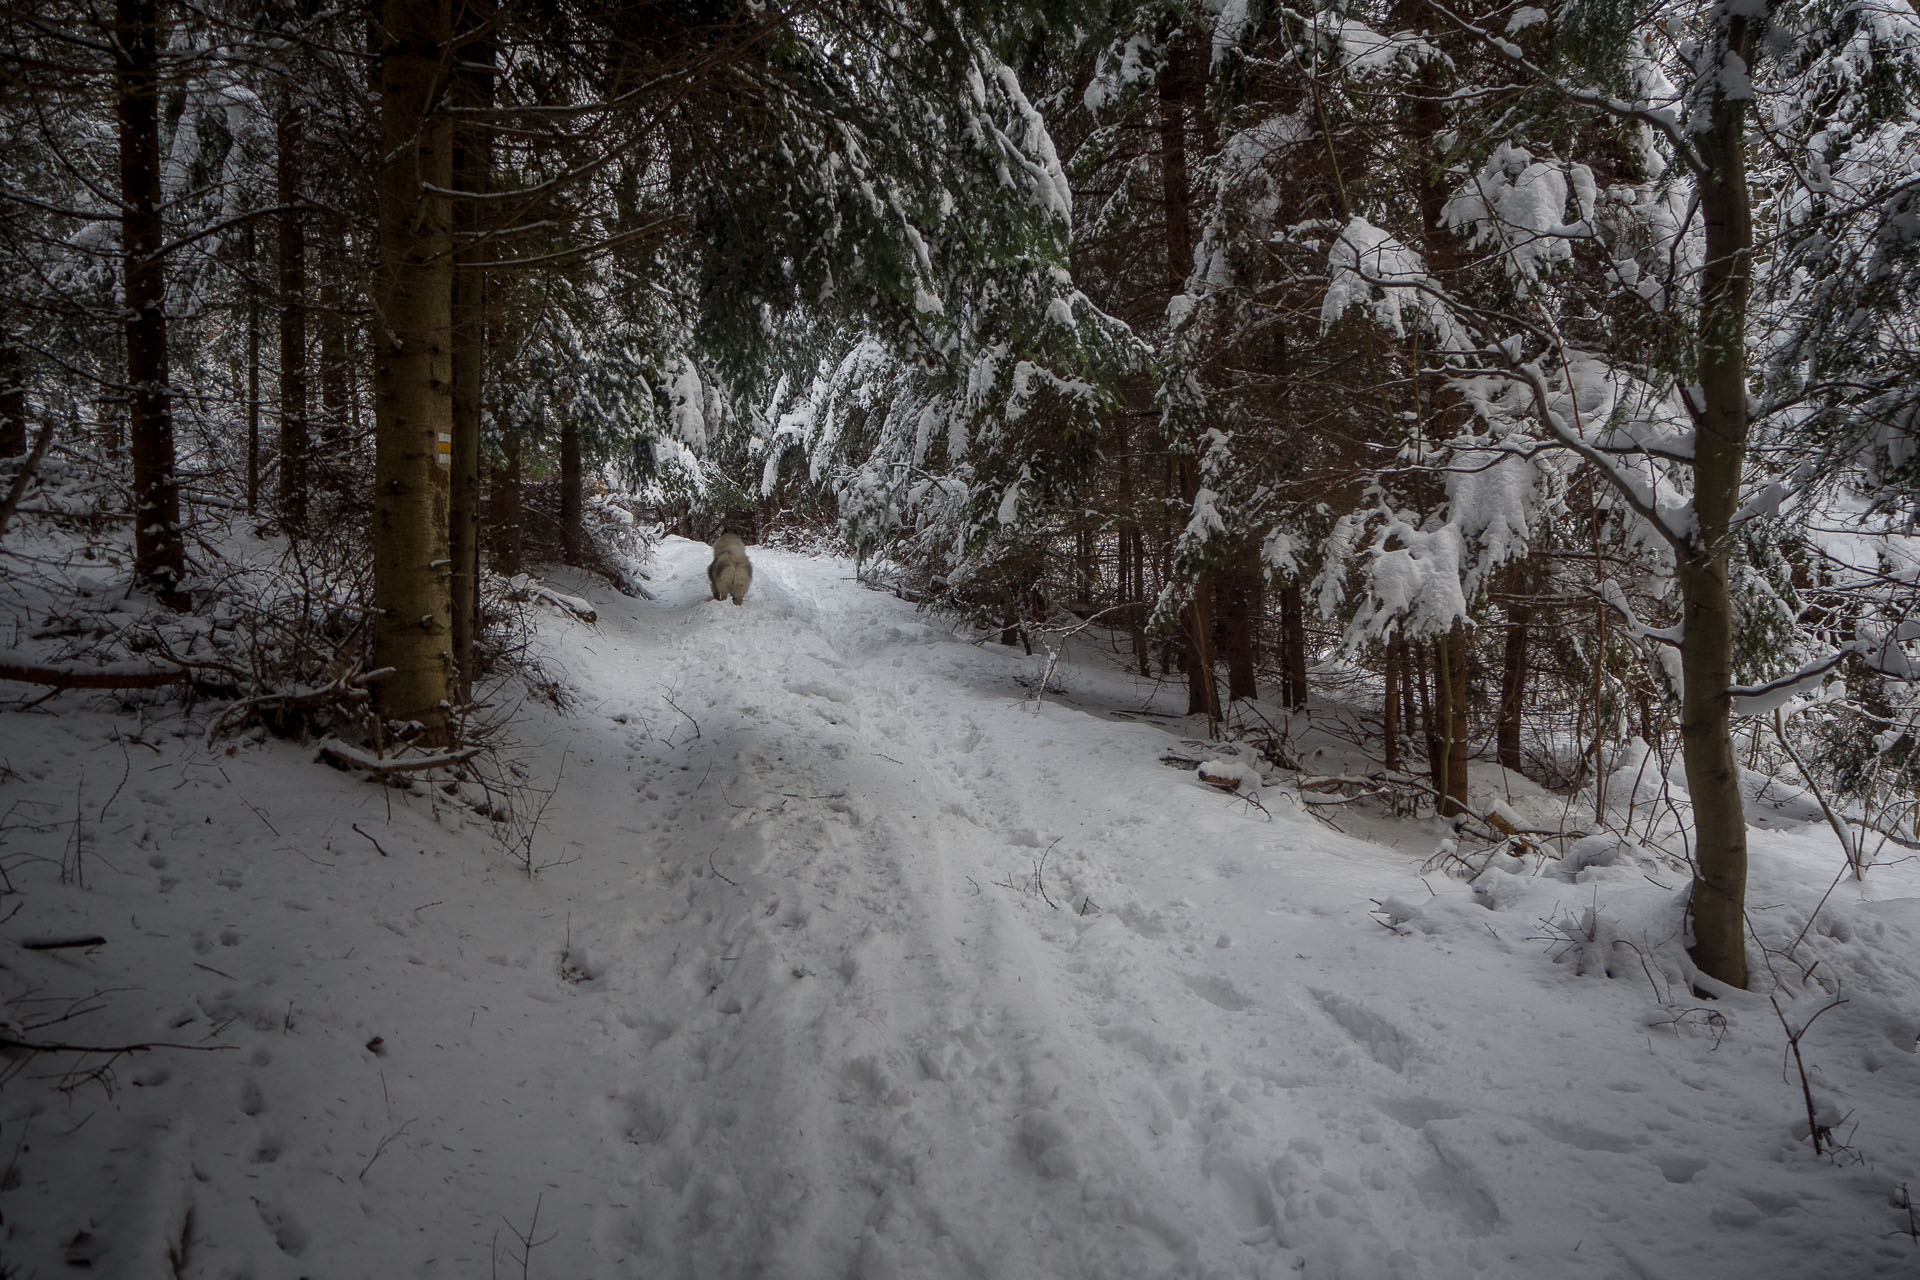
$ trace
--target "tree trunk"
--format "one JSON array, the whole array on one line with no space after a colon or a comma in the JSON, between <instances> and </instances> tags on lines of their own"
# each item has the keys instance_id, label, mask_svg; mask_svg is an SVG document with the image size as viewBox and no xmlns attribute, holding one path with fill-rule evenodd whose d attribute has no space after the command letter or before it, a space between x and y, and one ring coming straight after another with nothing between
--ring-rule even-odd
<instances>
[{"instance_id":1,"label":"tree trunk","mask_svg":"<svg viewBox=\"0 0 1920 1280\"><path fill-rule=\"evenodd\" d=\"M8 326L0 322L0 458L15 458L28 451L28 437L23 363L18 343Z\"/></svg>"},{"instance_id":2,"label":"tree trunk","mask_svg":"<svg viewBox=\"0 0 1920 1280\"><path fill-rule=\"evenodd\" d=\"M476 200L457 200L453 207L455 247L452 307L452 434L449 520L452 634L459 697L468 697L473 671L475 637L479 623L478 600L480 508L480 436L486 362L486 273L477 266L489 250L478 241L482 228L481 204ZM460 46L453 85L456 106L478 111L492 106L496 41L491 33L491 6L468 2L463 9L463 28L479 24L487 33ZM491 134L484 124L464 123L454 129L453 185L456 191L482 193L489 189L491 164Z\"/></svg>"},{"instance_id":3,"label":"tree trunk","mask_svg":"<svg viewBox=\"0 0 1920 1280\"><path fill-rule=\"evenodd\" d=\"M1436 679L1445 686L1447 715L1442 723L1447 761L1445 803L1441 810L1442 816L1468 812L1470 729L1468 672L1471 641L1465 623L1457 622L1444 642L1445 662L1436 664Z\"/></svg>"},{"instance_id":4,"label":"tree trunk","mask_svg":"<svg viewBox=\"0 0 1920 1280\"><path fill-rule=\"evenodd\" d=\"M1384 742L1383 763L1385 769L1391 772L1400 770L1402 766L1400 747L1400 727L1401 643L1398 638L1389 638L1385 644L1383 706L1383 738Z\"/></svg>"},{"instance_id":5,"label":"tree trunk","mask_svg":"<svg viewBox=\"0 0 1920 1280\"><path fill-rule=\"evenodd\" d=\"M1420 730L1420 713L1419 698L1423 696L1420 672L1418 646L1400 637L1395 642L1399 656L1402 709L1401 720L1403 743L1412 744Z\"/></svg>"},{"instance_id":6,"label":"tree trunk","mask_svg":"<svg viewBox=\"0 0 1920 1280\"><path fill-rule=\"evenodd\" d=\"M563 558L570 565L579 565L583 559L584 537L582 521L583 471L578 428L570 415L563 419L560 436L560 530Z\"/></svg>"},{"instance_id":7,"label":"tree trunk","mask_svg":"<svg viewBox=\"0 0 1920 1280\"><path fill-rule=\"evenodd\" d=\"M1201 82L1185 68L1187 50L1175 49L1161 70L1158 86L1160 109L1160 158L1168 298L1184 293L1186 280L1193 268L1194 238L1186 135L1189 113L1202 110L1196 99ZM1202 571L1194 576L1191 602L1183 612L1182 635L1185 650L1181 664L1189 682L1189 713L1207 715L1210 728L1221 716L1213 659L1214 584L1211 573ZM1199 492L1199 442L1190 431L1189 438L1178 442L1177 479L1181 500L1190 507Z\"/></svg>"},{"instance_id":8,"label":"tree trunk","mask_svg":"<svg viewBox=\"0 0 1920 1280\"><path fill-rule=\"evenodd\" d=\"M1501 701L1498 713L1496 733L1498 763L1507 770L1520 773L1522 767L1521 732L1525 695L1530 675L1529 635L1532 616L1531 606L1515 599L1507 605L1507 632L1504 645Z\"/></svg>"},{"instance_id":9,"label":"tree trunk","mask_svg":"<svg viewBox=\"0 0 1920 1280\"><path fill-rule=\"evenodd\" d=\"M1452 686L1447 676L1449 655L1447 638L1443 636L1434 640L1434 706L1428 718L1429 772L1434 787L1439 796L1437 810L1443 817L1452 814L1449 770L1452 760L1445 733L1452 720Z\"/></svg>"},{"instance_id":10,"label":"tree trunk","mask_svg":"<svg viewBox=\"0 0 1920 1280\"><path fill-rule=\"evenodd\" d=\"M1257 549L1248 548L1237 551L1229 564L1215 579L1223 653L1228 671L1228 701L1257 698L1256 669L1256 631L1263 604L1262 582Z\"/></svg>"},{"instance_id":11,"label":"tree trunk","mask_svg":"<svg viewBox=\"0 0 1920 1280\"><path fill-rule=\"evenodd\" d=\"M451 32L450 0L384 0L380 57L380 166L376 176L380 253L375 285L375 334L374 662L395 672L375 687L384 717L417 725L417 739L428 745L445 745L451 738L449 707L452 686L447 534L438 495L439 443L450 433L451 227L446 191L452 179L449 119L433 109L443 77L443 57Z\"/></svg>"},{"instance_id":12,"label":"tree trunk","mask_svg":"<svg viewBox=\"0 0 1920 1280\"><path fill-rule=\"evenodd\" d=\"M1189 699L1188 714L1205 714L1208 720L1210 732L1222 717L1211 641L1214 618L1213 584L1210 574L1201 574L1194 584L1192 600L1183 612L1183 669L1188 681Z\"/></svg>"},{"instance_id":13,"label":"tree trunk","mask_svg":"<svg viewBox=\"0 0 1920 1280\"><path fill-rule=\"evenodd\" d=\"M250 220L244 232L244 252L246 263L247 315L246 390L247 444L247 484L246 507L249 515L257 514L259 507L261 471L260 406L260 289L256 274L258 262L254 225Z\"/></svg>"},{"instance_id":14,"label":"tree trunk","mask_svg":"<svg viewBox=\"0 0 1920 1280\"><path fill-rule=\"evenodd\" d=\"M277 504L281 526L290 532L302 529L306 522L307 508L309 439L306 334L306 251L303 214L297 209L303 184L303 120L292 92L281 106L277 122L277 197L280 207L276 217L278 236L277 268L280 310L279 343L279 461Z\"/></svg>"},{"instance_id":15,"label":"tree trunk","mask_svg":"<svg viewBox=\"0 0 1920 1280\"><path fill-rule=\"evenodd\" d=\"M501 575L512 576L523 571L522 532L523 510L521 448L517 433L506 429L501 438L502 463L490 469L488 483L488 544L493 570Z\"/></svg>"},{"instance_id":16,"label":"tree trunk","mask_svg":"<svg viewBox=\"0 0 1920 1280\"><path fill-rule=\"evenodd\" d=\"M1127 456L1127 443L1123 438L1118 447L1120 521L1117 536L1117 559L1120 602L1125 606L1120 616L1128 630L1131 649L1137 669L1143 678L1151 674L1151 654L1145 627L1144 578L1144 541L1136 519L1132 459Z\"/></svg>"},{"instance_id":17,"label":"tree trunk","mask_svg":"<svg viewBox=\"0 0 1920 1280\"><path fill-rule=\"evenodd\" d=\"M320 367L320 436L329 454L346 447L348 438L348 403L350 392L350 367L342 291L334 281L328 280L321 286L318 331ZM341 466L340 460L329 458L329 469Z\"/></svg>"},{"instance_id":18,"label":"tree trunk","mask_svg":"<svg viewBox=\"0 0 1920 1280\"><path fill-rule=\"evenodd\" d=\"M1749 427L1745 342L1752 246L1751 206L1744 165L1744 121L1750 100L1730 95L1717 78L1711 91L1711 127L1696 140L1706 167L1698 188L1705 233L1694 479L1694 531L1678 566L1683 605L1682 672L1682 753L1695 821L1695 878L1691 895L1692 957L1704 973L1737 988L1748 986L1744 915L1747 868L1746 830L1731 729L1733 615L1728 567ZM1724 23L1725 59L1752 66L1756 31L1738 9L1717 11L1715 22Z\"/></svg>"},{"instance_id":19,"label":"tree trunk","mask_svg":"<svg viewBox=\"0 0 1920 1280\"><path fill-rule=\"evenodd\" d=\"M1283 701L1291 710L1305 710L1308 700L1307 663L1304 602L1302 589L1297 580L1288 583L1281 591L1281 613L1283 680Z\"/></svg>"},{"instance_id":20,"label":"tree trunk","mask_svg":"<svg viewBox=\"0 0 1920 1280\"><path fill-rule=\"evenodd\" d=\"M1097 538L1095 528L1083 524L1076 532L1076 579L1074 585L1074 599L1082 617L1090 616L1094 609L1094 586L1097 575Z\"/></svg>"},{"instance_id":21,"label":"tree trunk","mask_svg":"<svg viewBox=\"0 0 1920 1280\"><path fill-rule=\"evenodd\" d=\"M184 544L181 532L166 340L159 120L158 0L116 0L115 64L118 114L128 422L133 474L135 579L170 607L183 607Z\"/></svg>"},{"instance_id":22,"label":"tree trunk","mask_svg":"<svg viewBox=\"0 0 1920 1280\"><path fill-rule=\"evenodd\" d=\"M1137 667L1142 677L1151 675L1151 648L1146 631L1146 552L1144 535L1138 524L1131 522L1125 535L1132 549L1133 580L1129 598L1134 603L1129 615L1131 644Z\"/></svg>"}]
</instances>

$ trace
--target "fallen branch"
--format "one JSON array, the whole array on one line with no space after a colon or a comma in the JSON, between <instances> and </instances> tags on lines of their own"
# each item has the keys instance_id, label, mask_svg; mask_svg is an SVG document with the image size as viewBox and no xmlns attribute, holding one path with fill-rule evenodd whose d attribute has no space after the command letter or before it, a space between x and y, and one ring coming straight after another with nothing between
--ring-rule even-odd
<instances>
[{"instance_id":1,"label":"fallen branch","mask_svg":"<svg viewBox=\"0 0 1920 1280\"><path fill-rule=\"evenodd\" d=\"M327 705L337 701L367 698L366 686L393 675L394 668L387 667L361 673L356 665L325 685L302 689L270 692L239 699L225 708L208 729L204 741L209 747L223 734L239 724L255 709L270 708L282 712Z\"/></svg>"},{"instance_id":2,"label":"fallen branch","mask_svg":"<svg viewBox=\"0 0 1920 1280\"><path fill-rule=\"evenodd\" d=\"M1246 780L1241 774L1223 774L1210 772L1202 765L1196 767L1197 778L1203 783L1229 793L1237 793Z\"/></svg>"},{"instance_id":3,"label":"fallen branch","mask_svg":"<svg viewBox=\"0 0 1920 1280\"><path fill-rule=\"evenodd\" d=\"M159 668L143 663L119 663L91 666L73 666L44 663L16 650L0 650L0 680L47 686L57 689L118 689L162 687L190 677L191 669L184 666Z\"/></svg>"},{"instance_id":4,"label":"fallen branch","mask_svg":"<svg viewBox=\"0 0 1920 1280\"><path fill-rule=\"evenodd\" d=\"M20 945L27 950L42 951L75 948L87 948L105 945L107 940L104 936L96 935L79 937L36 939L22 939Z\"/></svg>"},{"instance_id":5,"label":"fallen branch","mask_svg":"<svg viewBox=\"0 0 1920 1280\"><path fill-rule=\"evenodd\" d=\"M380 776L462 765L479 755L482 749L476 746L427 755L396 757L382 757L329 737L317 744L315 750L316 759L342 769L357 768Z\"/></svg>"},{"instance_id":6,"label":"fallen branch","mask_svg":"<svg viewBox=\"0 0 1920 1280\"><path fill-rule=\"evenodd\" d=\"M517 575L508 580L508 594L510 598L522 601L531 600L545 603L555 606L585 622L592 623L597 620L597 610L586 600L559 592L525 575Z\"/></svg>"},{"instance_id":7,"label":"fallen branch","mask_svg":"<svg viewBox=\"0 0 1920 1280\"><path fill-rule=\"evenodd\" d=\"M198 1045L173 1042L147 1042L113 1045L93 1045L27 1040L0 1034L0 1049L15 1049L36 1052L50 1052L96 1054L117 1054L149 1051L160 1049L209 1052L235 1050L238 1045Z\"/></svg>"}]
</instances>

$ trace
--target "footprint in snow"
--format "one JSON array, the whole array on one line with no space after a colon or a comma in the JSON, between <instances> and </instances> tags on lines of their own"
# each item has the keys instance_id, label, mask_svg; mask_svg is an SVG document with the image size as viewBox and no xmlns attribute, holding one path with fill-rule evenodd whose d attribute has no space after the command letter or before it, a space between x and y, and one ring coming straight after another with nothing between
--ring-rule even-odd
<instances>
[{"instance_id":1,"label":"footprint in snow","mask_svg":"<svg viewBox=\"0 0 1920 1280\"><path fill-rule=\"evenodd\" d=\"M1410 1058L1415 1056L1415 1046L1409 1038L1379 1015L1338 993L1312 990L1311 994L1326 1014L1350 1036L1363 1051L1377 1063L1396 1072L1404 1071Z\"/></svg>"},{"instance_id":2,"label":"footprint in snow","mask_svg":"<svg viewBox=\"0 0 1920 1280\"><path fill-rule=\"evenodd\" d=\"M310 1241L309 1232L283 1209L255 1198L253 1202L263 1224L273 1235L277 1249L290 1257L298 1257L304 1253Z\"/></svg>"},{"instance_id":3,"label":"footprint in snow","mask_svg":"<svg viewBox=\"0 0 1920 1280\"><path fill-rule=\"evenodd\" d=\"M1234 984L1226 979L1215 975L1203 974L1199 975L1188 975L1185 979L1186 984L1193 993L1209 1003L1228 1012L1242 1012L1252 1007L1253 1001L1237 989Z\"/></svg>"}]
</instances>

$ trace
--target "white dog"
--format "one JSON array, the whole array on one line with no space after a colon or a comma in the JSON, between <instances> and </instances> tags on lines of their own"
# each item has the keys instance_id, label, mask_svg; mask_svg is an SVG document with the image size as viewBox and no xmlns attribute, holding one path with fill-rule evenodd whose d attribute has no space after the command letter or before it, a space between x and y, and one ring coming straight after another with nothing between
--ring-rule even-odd
<instances>
[{"instance_id":1,"label":"white dog","mask_svg":"<svg viewBox=\"0 0 1920 1280\"><path fill-rule=\"evenodd\" d=\"M714 543L712 560L708 572L713 599L717 601L730 596L736 606L741 605L751 585L752 569L743 540L736 534L728 533L723 535Z\"/></svg>"}]
</instances>

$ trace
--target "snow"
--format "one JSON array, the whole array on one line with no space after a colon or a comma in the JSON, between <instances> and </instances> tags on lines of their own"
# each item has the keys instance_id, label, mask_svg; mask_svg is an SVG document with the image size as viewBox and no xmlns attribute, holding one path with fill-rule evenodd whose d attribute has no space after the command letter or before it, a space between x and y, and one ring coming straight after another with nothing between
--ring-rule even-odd
<instances>
[{"instance_id":1,"label":"snow","mask_svg":"<svg viewBox=\"0 0 1920 1280\"><path fill-rule=\"evenodd\" d=\"M10 1039L177 1044L105 1060L53 1053L0 1059L1 1261L21 1274L234 1276L480 1276L630 1277L1329 1277L1910 1276L1919 1255L1899 1188L1920 1183L1920 869L1896 863L1838 883L1794 952L1755 992L1694 996L1677 935L1686 874L1641 838L1664 802L1629 812L1635 838L1574 844L1574 856L1476 851L1470 838L1359 806L1332 806L1337 832L1269 785L1259 808L1159 761L1198 726L1081 637L1034 696L1043 659L969 638L853 581L849 563L754 547L754 591L742 609L707 599L705 546L670 538L658 548L648 601L560 577L599 617L534 613L536 656L572 693L564 710L521 694L478 782L426 774L398 788L312 763L309 748L266 738L202 745L207 711L78 694L0 713L2 1013ZM1841 865L1825 827L1757 804L1751 903L1769 945L1784 952ZM1801 1039L1822 1117L1849 1146L1836 1160L1811 1154L1799 1086L1769 994L1797 1030L1828 1003L1823 979L1844 995ZM1566 801L1477 765L1480 787L1528 826L1559 825ZM17 943L94 933L104 945L28 951Z\"/></svg>"},{"instance_id":2,"label":"snow","mask_svg":"<svg viewBox=\"0 0 1920 1280\"><path fill-rule=\"evenodd\" d=\"M1535 160L1527 149L1503 143L1496 147L1479 173L1447 202L1441 214L1443 225L1467 231L1473 247L1499 251L1502 266L1523 290L1557 265L1571 261L1573 240L1593 235L1589 219L1593 216L1595 184L1591 170L1580 164L1566 166ZM1576 197L1580 218L1572 223L1565 222L1570 193Z\"/></svg>"},{"instance_id":3,"label":"snow","mask_svg":"<svg viewBox=\"0 0 1920 1280\"><path fill-rule=\"evenodd\" d=\"M1322 303L1321 326L1329 329L1353 307L1364 308L1373 321L1395 337L1404 337L1417 327L1433 332L1442 350L1470 350L1472 342L1449 308L1438 297L1420 253L1362 217L1352 218L1328 247L1330 281Z\"/></svg>"},{"instance_id":4,"label":"snow","mask_svg":"<svg viewBox=\"0 0 1920 1280\"><path fill-rule=\"evenodd\" d=\"M705 451L708 437L708 424L704 410L705 392L698 370L691 359L683 356L679 361L670 389L670 424L674 438L698 454Z\"/></svg>"},{"instance_id":5,"label":"snow","mask_svg":"<svg viewBox=\"0 0 1920 1280\"><path fill-rule=\"evenodd\" d=\"M1133 34L1123 43L1102 53L1094 77L1084 91L1082 101L1088 111L1097 113L1137 86L1151 81L1157 73L1160 54L1151 38L1143 34Z\"/></svg>"}]
</instances>

